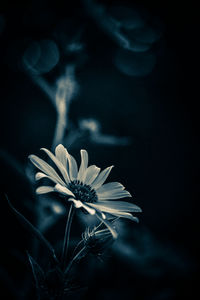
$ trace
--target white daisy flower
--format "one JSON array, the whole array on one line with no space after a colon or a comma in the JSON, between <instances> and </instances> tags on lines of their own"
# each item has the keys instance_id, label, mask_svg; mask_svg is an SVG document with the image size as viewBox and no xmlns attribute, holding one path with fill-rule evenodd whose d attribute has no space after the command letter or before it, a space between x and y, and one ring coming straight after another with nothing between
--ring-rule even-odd
<instances>
[{"instance_id":1,"label":"white daisy flower","mask_svg":"<svg viewBox=\"0 0 200 300\"><path fill-rule=\"evenodd\" d=\"M55 155L47 149L43 148L42 149L54 163L59 170L60 174L46 162L35 155L30 155L29 157L31 161L41 172L36 173L35 177L36 181L45 178L50 180L56 185L52 186L41 186L36 189L36 194L43 194L51 192L57 192L65 196L68 201L72 201L76 208L81 208L91 215L95 215L110 229L114 236L118 235L106 219L105 212L113 216L127 218L138 222L138 218L130 214L133 212L141 212L140 208L134 204L122 201L114 201L117 199L131 197L130 193L126 191L124 186L118 182L114 182L104 183L112 170L113 166L108 167L100 172L100 168L94 165L88 166L88 154L86 150L81 150L81 163L79 169L78 168L77 163L74 157L68 153L67 149L60 143L55 150Z\"/></svg>"}]
</instances>

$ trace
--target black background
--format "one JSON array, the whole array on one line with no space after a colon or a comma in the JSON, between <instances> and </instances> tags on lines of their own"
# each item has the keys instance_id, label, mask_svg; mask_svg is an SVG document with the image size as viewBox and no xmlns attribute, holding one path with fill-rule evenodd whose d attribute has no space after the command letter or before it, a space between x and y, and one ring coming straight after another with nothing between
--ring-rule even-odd
<instances>
[{"instance_id":1,"label":"black background","mask_svg":"<svg viewBox=\"0 0 200 300\"><path fill-rule=\"evenodd\" d=\"M134 259L132 265L128 260L124 259L114 250L105 267L95 263L97 270L89 282L89 288L84 299L130 299L193 299L197 289L198 260L199 254L198 241L199 237L198 220L198 181L199 157L198 126L199 120L198 99L199 74L198 57L199 21L198 10L194 2L185 3L173 1L99 1L109 7L117 3L130 6L146 12L153 19L159 19L162 26L162 36L153 47L157 58L155 67L151 73L143 77L128 76L121 73L113 66L112 59L116 45L95 23L86 13L80 1L35 1L21 2L1 1L0 10L5 22L4 29L0 37L1 108L0 117L1 139L1 208L0 212L1 248L1 265L2 291L6 293L6 298L17 299L17 294L21 286L21 279L30 271L27 263L22 262L14 256L12 251L15 247L25 257L25 250L30 248L30 238L21 228L10 212L3 195L6 192L18 208L24 211L34 223L34 218L23 206L24 201L33 201L33 191L23 174L23 170L27 164L27 156L31 153L38 153L38 149L42 147L50 148L56 119L56 115L46 96L30 79L20 66L19 61L28 40L51 38L55 27L66 19L72 20L72 31L84 25L84 40L87 45L87 54L89 58L77 71L77 77L80 87L78 94L70 108L70 121L76 125L80 117L96 117L101 123L103 132L119 136L128 136L132 138L132 144L128 146L107 147L103 145L95 145L86 139L81 145L75 145L73 150L77 158L79 148L86 148L91 158L91 162L101 166L116 165L110 179L122 181L134 196L134 202L143 208L139 224L130 224L126 221L130 244L138 250L140 260ZM60 59L59 65L47 77L50 83L64 71L66 63L72 58ZM11 159L6 155L11 155L23 166L20 173L20 167L11 165ZM16 289L10 288L13 281Z\"/></svg>"}]
</instances>

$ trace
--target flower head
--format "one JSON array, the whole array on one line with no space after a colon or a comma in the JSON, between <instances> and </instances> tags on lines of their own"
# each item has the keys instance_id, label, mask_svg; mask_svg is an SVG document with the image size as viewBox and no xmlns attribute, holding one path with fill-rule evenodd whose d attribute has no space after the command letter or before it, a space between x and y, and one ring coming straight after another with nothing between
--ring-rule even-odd
<instances>
[{"instance_id":1,"label":"flower head","mask_svg":"<svg viewBox=\"0 0 200 300\"><path fill-rule=\"evenodd\" d=\"M92 215L96 215L110 230L115 238L117 234L115 231L107 220L106 220L105 212L115 217L121 217L130 219L138 222L138 218L133 216L130 212L141 212L140 208L134 204L122 201L114 201L117 199L131 197L130 193L126 191L124 186L118 182L110 182L104 184L111 171L113 166L108 167L100 172L100 168L94 165L88 166L88 154L86 150L81 150L81 163L79 169L78 168L77 163L74 157L68 153L67 149L60 143L55 150L55 155L47 149L43 148L42 149L49 157L53 161L59 172L59 173L45 161L34 155L30 155L29 157L31 161L41 172L36 173L35 179L38 180L45 178L50 180L55 184L52 186L40 186L36 191L37 194L43 194L51 192L57 192L65 196L67 201L71 201L76 208L81 208L88 213Z\"/></svg>"}]
</instances>

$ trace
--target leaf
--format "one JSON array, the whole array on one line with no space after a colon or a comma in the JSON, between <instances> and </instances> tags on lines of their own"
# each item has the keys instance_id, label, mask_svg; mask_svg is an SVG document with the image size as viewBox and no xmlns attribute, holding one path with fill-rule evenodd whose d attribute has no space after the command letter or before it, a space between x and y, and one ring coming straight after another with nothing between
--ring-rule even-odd
<instances>
[{"instance_id":1,"label":"leaf","mask_svg":"<svg viewBox=\"0 0 200 300\"><path fill-rule=\"evenodd\" d=\"M5 196L6 198L10 207L15 215L19 221L24 227L26 229L34 236L40 241L47 250L51 256L54 262L57 264L59 263L54 250L52 246L46 239L39 230L35 227L19 212L14 208L7 196L6 194Z\"/></svg>"},{"instance_id":2,"label":"leaf","mask_svg":"<svg viewBox=\"0 0 200 300\"><path fill-rule=\"evenodd\" d=\"M38 290L41 284L42 283L43 283L45 279L45 275L43 270L42 269L32 256L27 252L28 258L32 269L33 275L36 283L36 287Z\"/></svg>"}]
</instances>

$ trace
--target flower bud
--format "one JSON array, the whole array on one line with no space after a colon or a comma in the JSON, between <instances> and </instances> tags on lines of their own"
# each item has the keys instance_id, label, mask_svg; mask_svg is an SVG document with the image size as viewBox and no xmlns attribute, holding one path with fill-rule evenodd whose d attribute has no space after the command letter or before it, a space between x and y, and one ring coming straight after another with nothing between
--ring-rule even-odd
<instances>
[{"instance_id":1,"label":"flower bud","mask_svg":"<svg viewBox=\"0 0 200 300\"><path fill-rule=\"evenodd\" d=\"M115 240L112 234L108 228L100 229L97 228L101 226L101 223L100 226L96 227L94 227L91 231L88 227L82 236L83 240L83 241L85 245L92 254L99 255L103 254L107 248L108 248L112 245Z\"/></svg>"}]
</instances>

